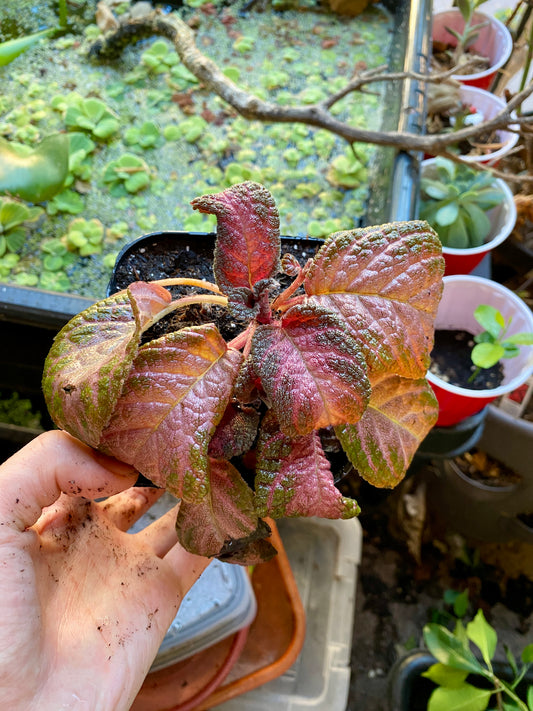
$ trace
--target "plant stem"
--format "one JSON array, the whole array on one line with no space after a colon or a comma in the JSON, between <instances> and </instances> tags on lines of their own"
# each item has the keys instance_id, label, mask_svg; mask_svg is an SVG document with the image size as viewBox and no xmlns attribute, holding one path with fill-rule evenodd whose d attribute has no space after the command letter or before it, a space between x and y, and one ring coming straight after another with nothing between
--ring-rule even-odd
<instances>
[{"instance_id":1,"label":"plant stem","mask_svg":"<svg viewBox=\"0 0 533 711\"><path fill-rule=\"evenodd\" d=\"M67 7L66 0L58 0L59 18L59 26L62 28L66 28L67 24Z\"/></svg>"},{"instance_id":2,"label":"plant stem","mask_svg":"<svg viewBox=\"0 0 533 711\"><path fill-rule=\"evenodd\" d=\"M213 304L227 307L228 300L227 297L215 295L192 295L190 296L182 297L172 302L169 306L157 313L155 317L149 321L144 330L145 330L169 314L180 308L194 304Z\"/></svg>"},{"instance_id":3,"label":"plant stem","mask_svg":"<svg viewBox=\"0 0 533 711\"><path fill-rule=\"evenodd\" d=\"M191 278L174 278L166 278L149 282L163 286L191 286L205 289L222 295L222 293L216 284L202 280Z\"/></svg>"}]
</instances>

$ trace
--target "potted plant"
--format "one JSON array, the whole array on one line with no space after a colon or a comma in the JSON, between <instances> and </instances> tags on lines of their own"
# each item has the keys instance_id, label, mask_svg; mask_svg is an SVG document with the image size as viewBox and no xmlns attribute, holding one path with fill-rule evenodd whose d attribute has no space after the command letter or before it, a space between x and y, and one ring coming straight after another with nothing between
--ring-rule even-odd
<instances>
[{"instance_id":1,"label":"potted plant","mask_svg":"<svg viewBox=\"0 0 533 711\"><path fill-rule=\"evenodd\" d=\"M513 46L512 36L506 26L494 17L476 10L485 0L463 0L458 6L442 12L434 13L432 21L433 62L437 53L440 60L438 69L458 67L453 76L463 83L488 90L497 72L509 59Z\"/></svg>"},{"instance_id":2,"label":"potted plant","mask_svg":"<svg viewBox=\"0 0 533 711\"><path fill-rule=\"evenodd\" d=\"M443 245L443 253L446 264L446 275L470 273L490 251L503 242L512 232L516 219L516 209L512 192L506 182L491 175L444 158L423 160L421 167L421 190L420 217L426 220L436 230Z\"/></svg>"},{"instance_id":3,"label":"potted plant","mask_svg":"<svg viewBox=\"0 0 533 711\"><path fill-rule=\"evenodd\" d=\"M533 706L533 645L525 644L518 659L507 647L505 663L497 659L498 636L496 630L486 619L480 608L473 619L465 625L459 618L455 622L455 628L451 631L443 624L432 622L424 625L423 634L427 650L416 650L399 660L391 671L389 689L390 711L437 711L441 709L461 709L465 711L478 711L507 708L519 711L529 711Z\"/></svg>"},{"instance_id":4,"label":"potted plant","mask_svg":"<svg viewBox=\"0 0 533 711\"><path fill-rule=\"evenodd\" d=\"M55 423L90 445L133 464L143 475L182 499L177 525L179 539L188 550L243 563L268 558L272 553L263 516L279 517L305 515L347 519L358 514L357 502L339 495L320 437L334 438L363 477L377 486L392 487L402 478L417 447L436 419L436 403L425 377L433 334L433 319L440 296L443 265L438 237L424 222L396 223L332 234L314 258L302 265L288 254L281 259L281 269L293 281L281 290L275 280L280 266L279 217L271 194L258 183L246 182L192 201L193 208L217 216L217 240L214 252L214 282L178 277L158 283L137 282L76 316L59 333L46 360L43 381L44 396ZM187 288L187 293L174 300L167 286Z\"/></svg>"},{"instance_id":5,"label":"potted plant","mask_svg":"<svg viewBox=\"0 0 533 711\"><path fill-rule=\"evenodd\" d=\"M432 353L432 364L427 376L439 402L438 426L450 426L460 422L465 418L481 411L488 404L505 393L513 391L529 378L533 371L533 364L530 347L519 348L515 357L505 357L505 346L500 342L495 352L501 353L502 378L501 383L475 390L469 379L479 366L470 361L475 337L487 333L486 327L476 319L476 310L482 304L500 315L494 324L489 325L491 332L487 338L494 337L497 342L501 334L496 332L496 328L505 330L504 339L515 345L523 339L516 334L526 334L529 338L533 329L533 314L527 305L509 289L491 280L471 275L451 275L443 278L444 287L435 322L436 345ZM443 360L450 359L459 346L454 331L461 331L461 340L466 346L467 371L462 384L456 384L438 368L439 334L444 334L444 343L448 340L447 334L451 334L448 354ZM467 338L463 338L463 334L469 334Z\"/></svg>"},{"instance_id":6,"label":"potted plant","mask_svg":"<svg viewBox=\"0 0 533 711\"><path fill-rule=\"evenodd\" d=\"M506 103L502 98L486 90L460 83L452 79L428 86L428 94L426 129L429 134L452 132L493 119L506 108ZM518 125L511 125L506 129L497 129L460 142L454 148L460 155L463 161L494 166L515 147L519 139ZM426 158L432 157L426 154Z\"/></svg>"}]
</instances>

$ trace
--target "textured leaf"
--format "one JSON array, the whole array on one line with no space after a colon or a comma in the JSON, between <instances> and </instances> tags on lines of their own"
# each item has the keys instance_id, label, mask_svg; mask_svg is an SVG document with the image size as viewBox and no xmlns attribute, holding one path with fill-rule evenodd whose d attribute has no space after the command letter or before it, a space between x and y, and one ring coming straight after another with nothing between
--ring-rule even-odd
<instances>
[{"instance_id":1,"label":"textured leaf","mask_svg":"<svg viewBox=\"0 0 533 711\"><path fill-rule=\"evenodd\" d=\"M210 460L210 477L211 487L210 494L200 503L195 504L182 502L177 519L176 528L181 545L190 552L209 557L215 556L229 562L237 562L250 565L267 560L275 554L275 550L269 542L261 539L270 534L270 528L255 513L252 490L246 485L239 473L231 463L221 460Z\"/></svg>"},{"instance_id":2,"label":"textured leaf","mask_svg":"<svg viewBox=\"0 0 533 711\"><path fill-rule=\"evenodd\" d=\"M292 439L282 433L275 418L272 413L268 413L263 421L257 448L257 458L255 488L256 492L256 507L259 515L268 515L274 518L301 516L318 516L328 518L350 518L359 514L359 507L355 501L341 495L334 485L329 463L323 451L318 434L314 432L308 435Z\"/></svg>"},{"instance_id":3,"label":"textured leaf","mask_svg":"<svg viewBox=\"0 0 533 711\"><path fill-rule=\"evenodd\" d=\"M270 192L260 184L249 181L234 186L220 193L198 197L191 202L193 208L201 212L217 215L217 242L215 250L214 272L217 284L224 293L231 288L247 287L252 289L256 282L273 277L279 272L280 245L278 212Z\"/></svg>"},{"instance_id":4,"label":"textured leaf","mask_svg":"<svg viewBox=\"0 0 533 711\"><path fill-rule=\"evenodd\" d=\"M340 315L363 350L369 369L370 378L385 373L417 378L424 376L429 366L433 337L433 324L442 289L441 279L444 269L440 242L435 232L425 222L415 221L407 223L398 223L337 233L323 246L313 261L304 285L311 300Z\"/></svg>"},{"instance_id":5,"label":"textured leaf","mask_svg":"<svg viewBox=\"0 0 533 711\"><path fill-rule=\"evenodd\" d=\"M170 334L144 345L140 348L108 425L103 433L100 448L118 458L135 466L142 474L155 483L165 487L177 497L190 502L200 501L208 492L208 444L226 409L242 359L242 353L227 348L224 340L213 323L202 326L187 328Z\"/></svg>"},{"instance_id":6,"label":"textured leaf","mask_svg":"<svg viewBox=\"0 0 533 711\"><path fill-rule=\"evenodd\" d=\"M395 487L404 476L419 445L436 421L438 414L438 404L431 388L425 379L413 380L390 376L374 384L368 407L358 423L336 427L335 432L348 457L361 476L376 487Z\"/></svg>"},{"instance_id":7,"label":"textured leaf","mask_svg":"<svg viewBox=\"0 0 533 711\"><path fill-rule=\"evenodd\" d=\"M320 428L346 423L354 423L360 418L368 402L369 387L364 360L356 343L336 316L317 305L302 304L289 309L280 321L258 327L253 337L250 353L254 369L261 379L262 386L268 397L282 429L289 436L303 435Z\"/></svg>"},{"instance_id":8,"label":"textured leaf","mask_svg":"<svg viewBox=\"0 0 533 711\"><path fill-rule=\"evenodd\" d=\"M111 416L136 353L141 332L155 314L170 302L171 296L168 291L158 286L137 282L128 289L95 304L72 319L57 335L45 362L43 382L43 390L47 405L55 424L94 447L98 446L101 433Z\"/></svg>"},{"instance_id":9,"label":"textured leaf","mask_svg":"<svg viewBox=\"0 0 533 711\"><path fill-rule=\"evenodd\" d=\"M230 403L223 416L209 445L209 453L210 457L230 459L246 452L253 446L257 433L259 421L259 413L256 408L238 404Z\"/></svg>"}]
</instances>

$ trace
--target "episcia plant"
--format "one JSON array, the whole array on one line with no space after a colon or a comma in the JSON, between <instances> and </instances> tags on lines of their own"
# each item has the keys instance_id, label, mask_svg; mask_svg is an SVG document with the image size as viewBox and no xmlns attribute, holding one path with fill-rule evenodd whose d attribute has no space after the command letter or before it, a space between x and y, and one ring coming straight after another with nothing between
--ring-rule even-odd
<instances>
[{"instance_id":1,"label":"episcia plant","mask_svg":"<svg viewBox=\"0 0 533 711\"><path fill-rule=\"evenodd\" d=\"M193 199L193 208L218 218L213 267L215 283L179 277L150 283L138 282L79 313L58 334L44 364L43 390L54 423L93 447L135 466L140 473L181 500L176 526L181 544L190 551L243 564L264 560L274 554L265 517L320 516L330 518L350 518L360 513L357 503L338 492L321 437L334 435L360 475L376 486L392 487L402 479L417 447L437 419L437 404L425 377L434 336L433 323L442 288L443 261L438 237L423 221L407 222L334 233L305 265L281 251L278 212L270 192L258 183L244 182L219 193ZM215 323L186 326L152 339L148 330L168 314L188 308L197 303L207 310L224 307L241 330L226 343ZM168 289L175 285L199 288L195 292L173 299ZM282 289L276 279L282 269L289 285Z\"/></svg>"},{"instance_id":2,"label":"episcia plant","mask_svg":"<svg viewBox=\"0 0 533 711\"><path fill-rule=\"evenodd\" d=\"M520 354L520 346L533 346L533 332L523 332L507 336L508 330L512 322L512 317L506 319L499 310L489 304L481 304L474 310L474 318L485 330L473 337L476 344L472 349L471 356L472 362L476 367L469 379L471 381L475 378L482 368L491 368L503 358L513 358Z\"/></svg>"}]
</instances>

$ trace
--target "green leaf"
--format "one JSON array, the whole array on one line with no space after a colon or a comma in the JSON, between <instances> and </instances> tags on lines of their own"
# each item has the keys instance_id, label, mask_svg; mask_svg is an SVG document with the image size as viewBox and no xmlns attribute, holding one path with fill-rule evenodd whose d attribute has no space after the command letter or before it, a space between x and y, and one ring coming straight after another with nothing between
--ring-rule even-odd
<instances>
[{"instance_id":1,"label":"green leaf","mask_svg":"<svg viewBox=\"0 0 533 711\"><path fill-rule=\"evenodd\" d=\"M441 663L454 668L463 670L474 673L486 675L486 670L476 658L465 642L461 641L447 629L443 626L435 623L430 623L424 626L423 633L425 642L431 654Z\"/></svg>"},{"instance_id":2,"label":"green leaf","mask_svg":"<svg viewBox=\"0 0 533 711\"><path fill-rule=\"evenodd\" d=\"M465 683L461 686L456 688L442 687L435 689L430 698L428 706L428 711L486 711L490 698L493 692L491 690L479 689L471 685Z\"/></svg>"},{"instance_id":3,"label":"green leaf","mask_svg":"<svg viewBox=\"0 0 533 711\"><path fill-rule=\"evenodd\" d=\"M6 236L6 241L8 250L12 252L16 252L20 250L24 244L26 240L26 233L24 229L17 228L10 231Z\"/></svg>"},{"instance_id":4,"label":"green leaf","mask_svg":"<svg viewBox=\"0 0 533 711\"><path fill-rule=\"evenodd\" d=\"M504 317L496 308L491 305L485 304L480 304L475 310L473 315L476 320L494 339L498 339L502 330L506 325Z\"/></svg>"},{"instance_id":5,"label":"green leaf","mask_svg":"<svg viewBox=\"0 0 533 711\"><path fill-rule=\"evenodd\" d=\"M533 685L528 686L527 697L527 703L530 710L531 711L533 711Z\"/></svg>"},{"instance_id":6,"label":"green leaf","mask_svg":"<svg viewBox=\"0 0 533 711\"><path fill-rule=\"evenodd\" d=\"M437 225L442 226L448 226L453 224L457 220L459 213L459 206L455 203L452 203L445 205L437 210L435 217Z\"/></svg>"},{"instance_id":7,"label":"green leaf","mask_svg":"<svg viewBox=\"0 0 533 711\"><path fill-rule=\"evenodd\" d=\"M469 673L464 670L459 670L441 663L435 663L424 672L423 671L422 676L429 679L440 686L452 688L460 687L466 679Z\"/></svg>"},{"instance_id":8,"label":"green leaf","mask_svg":"<svg viewBox=\"0 0 533 711\"><path fill-rule=\"evenodd\" d=\"M521 657L522 662L526 664L530 664L533 663L533 644L529 644L524 648L522 652Z\"/></svg>"},{"instance_id":9,"label":"green leaf","mask_svg":"<svg viewBox=\"0 0 533 711\"><path fill-rule=\"evenodd\" d=\"M459 215L455 222L448 227L445 239L441 234L440 230L437 230L442 238L443 244L449 247L457 249L464 249L469 247L469 238L467 228L465 222L459 213Z\"/></svg>"},{"instance_id":10,"label":"green leaf","mask_svg":"<svg viewBox=\"0 0 533 711\"><path fill-rule=\"evenodd\" d=\"M470 247L476 247L482 245L485 241L491 230L491 222L484 210L472 203L463 203L463 208L470 218L472 227L469 230L470 240Z\"/></svg>"},{"instance_id":11,"label":"green leaf","mask_svg":"<svg viewBox=\"0 0 533 711\"><path fill-rule=\"evenodd\" d=\"M487 622L481 609L479 609L472 621L467 624L466 628L467 636L480 650L484 660L489 668L496 650L497 640L497 634L493 627Z\"/></svg>"},{"instance_id":12,"label":"green leaf","mask_svg":"<svg viewBox=\"0 0 533 711\"><path fill-rule=\"evenodd\" d=\"M51 28L46 30L15 39L9 40L0 44L0 66L4 66L10 63L18 56L29 49L35 44L42 39L49 36L55 32L55 29Z\"/></svg>"},{"instance_id":13,"label":"green leaf","mask_svg":"<svg viewBox=\"0 0 533 711\"><path fill-rule=\"evenodd\" d=\"M502 345L509 343L519 345L533 345L533 332L523 332L507 337Z\"/></svg>"},{"instance_id":14,"label":"green leaf","mask_svg":"<svg viewBox=\"0 0 533 711\"><path fill-rule=\"evenodd\" d=\"M474 346L471 353L471 358L474 365L481 368L489 368L496 364L505 354L505 350L501 344L497 343L479 343Z\"/></svg>"}]
</instances>

